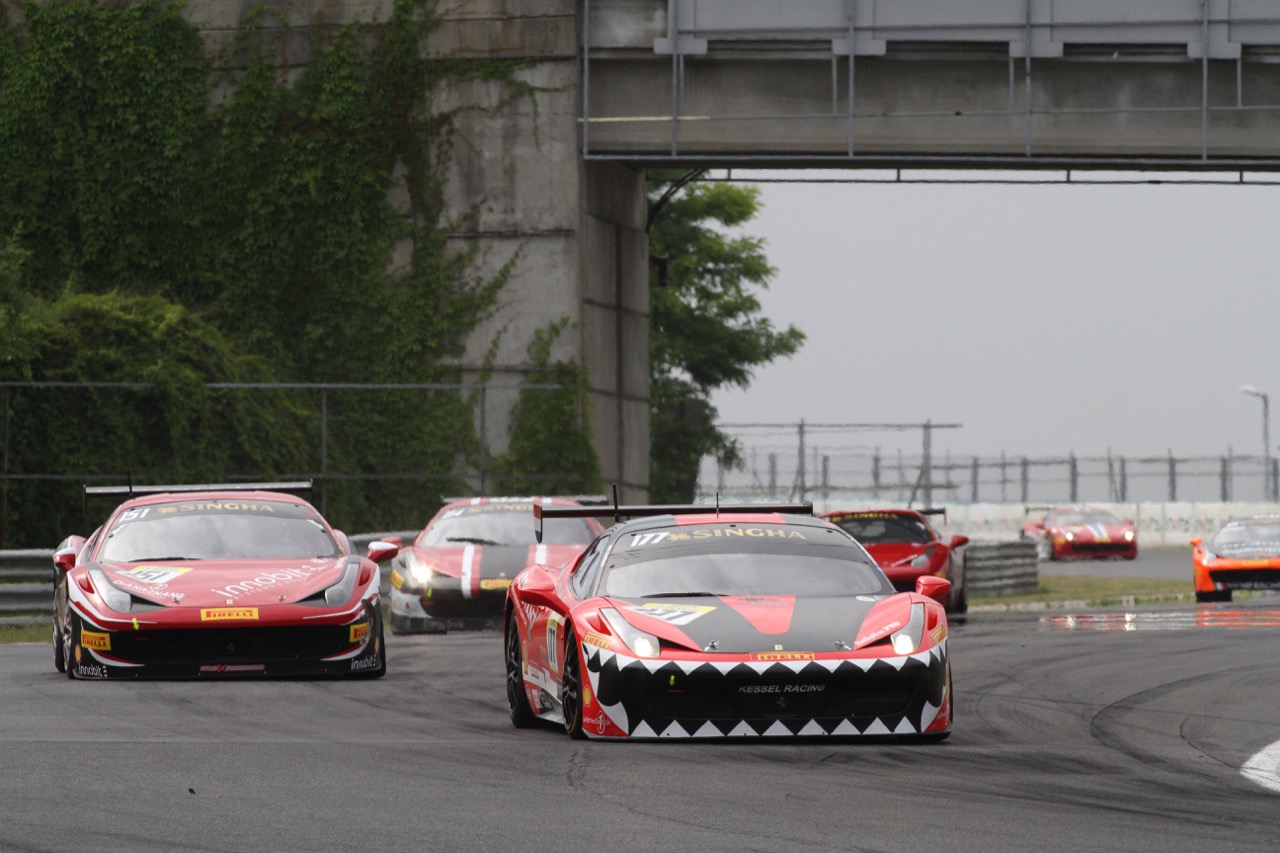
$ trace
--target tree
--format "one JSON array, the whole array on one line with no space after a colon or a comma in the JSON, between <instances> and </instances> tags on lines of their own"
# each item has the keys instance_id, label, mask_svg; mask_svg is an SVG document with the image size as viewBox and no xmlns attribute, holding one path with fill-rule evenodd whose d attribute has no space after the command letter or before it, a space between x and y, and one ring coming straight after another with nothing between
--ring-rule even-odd
<instances>
[{"instance_id":1,"label":"tree","mask_svg":"<svg viewBox=\"0 0 1280 853\"><path fill-rule=\"evenodd\" d=\"M755 292L767 287L776 270L766 262L763 239L730 233L752 219L759 209L759 190L729 183L690 183L678 189L681 177L671 173L656 173L650 186L650 256L656 261L651 289L651 393L652 397L650 495L655 502L682 502L692 500L701 457L714 454L725 465L741 464L738 444L715 426L717 412L710 402L712 392L724 386L748 387L755 368L798 351L806 336L793 325L779 331L762 312Z\"/></svg>"}]
</instances>

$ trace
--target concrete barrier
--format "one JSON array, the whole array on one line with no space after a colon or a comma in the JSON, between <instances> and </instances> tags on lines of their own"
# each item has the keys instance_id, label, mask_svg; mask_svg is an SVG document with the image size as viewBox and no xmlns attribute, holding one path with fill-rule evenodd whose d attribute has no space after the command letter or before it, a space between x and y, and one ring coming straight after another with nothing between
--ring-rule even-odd
<instances>
[{"instance_id":1,"label":"concrete barrier","mask_svg":"<svg viewBox=\"0 0 1280 853\"><path fill-rule=\"evenodd\" d=\"M1006 542L990 544L975 543L967 546L965 560L965 582L969 597L1011 595L1036 592L1039 586L1036 547L1032 543Z\"/></svg>"}]
</instances>

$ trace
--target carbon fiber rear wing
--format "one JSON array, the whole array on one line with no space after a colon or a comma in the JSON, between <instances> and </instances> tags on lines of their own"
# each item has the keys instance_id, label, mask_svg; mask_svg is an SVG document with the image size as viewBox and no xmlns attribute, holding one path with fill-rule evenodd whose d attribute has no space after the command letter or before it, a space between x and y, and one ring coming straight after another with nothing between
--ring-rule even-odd
<instances>
[{"instance_id":1,"label":"carbon fiber rear wing","mask_svg":"<svg viewBox=\"0 0 1280 853\"><path fill-rule=\"evenodd\" d=\"M124 485L98 486L85 486L84 497L133 497L142 495L172 493L185 493L209 491L273 491L296 494L313 492L313 480L282 482L251 482L196 484L145 485L129 483Z\"/></svg>"},{"instance_id":2,"label":"carbon fiber rear wing","mask_svg":"<svg viewBox=\"0 0 1280 853\"><path fill-rule=\"evenodd\" d=\"M623 518L630 518L667 515L715 515L781 513L808 515L813 515L813 506L811 502L788 504L747 504L715 505L699 504L647 505L617 505L616 500L612 505L582 506L546 506L535 504L533 510L536 521L535 538L538 543L542 543L544 518L602 518L612 516L617 523Z\"/></svg>"}]
</instances>

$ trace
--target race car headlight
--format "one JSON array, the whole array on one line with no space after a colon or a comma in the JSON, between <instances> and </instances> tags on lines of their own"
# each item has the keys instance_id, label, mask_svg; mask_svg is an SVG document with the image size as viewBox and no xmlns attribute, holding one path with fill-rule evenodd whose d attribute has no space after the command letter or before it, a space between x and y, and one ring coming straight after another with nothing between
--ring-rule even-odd
<instances>
[{"instance_id":1,"label":"race car headlight","mask_svg":"<svg viewBox=\"0 0 1280 853\"><path fill-rule=\"evenodd\" d=\"M934 551L931 547L915 557L910 562L911 568L924 568L928 566L932 560Z\"/></svg>"},{"instance_id":2,"label":"race car headlight","mask_svg":"<svg viewBox=\"0 0 1280 853\"><path fill-rule=\"evenodd\" d=\"M660 653L660 643L657 637L634 627L619 613L611 608L602 608L600 612L616 635L639 657L652 658L658 657Z\"/></svg>"},{"instance_id":3,"label":"race car headlight","mask_svg":"<svg viewBox=\"0 0 1280 853\"><path fill-rule=\"evenodd\" d=\"M1127 530L1124 534L1125 541L1130 542L1134 541L1135 535L1132 530Z\"/></svg>"},{"instance_id":4,"label":"race car headlight","mask_svg":"<svg viewBox=\"0 0 1280 853\"><path fill-rule=\"evenodd\" d=\"M913 604L911 608L911 615L905 626L891 634L890 641L894 652L899 655L906 655L914 653L919 647L922 640L925 621L925 608L923 604Z\"/></svg>"},{"instance_id":5,"label":"race car headlight","mask_svg":"<svg viewBox=\"0 0 1280 853\"><path fill-rule=\"evenodd\" d=\"M326 589L324 593L325 605L334 606L342 604L349 600L356 584L360 563L359 559L353 559L348 561L343 574L339 581Z\"/></svg>"},{"instance_id":6,"label":"race car headlight","mask_svg":"<svg viewBox=\"0 0 1280 853\"><path fill-rule=\"evenodd\" d=\"M89 568L89 574L92 579L93 586L108 607L117 612L130 612L133 598L130 594L112 585L104 574L96 568Z\"/></svg>"},{"instance_id":7,"label":"race car headlight","mask_svg":"<svg viewBox=\"0 0 1280 853\"><path fill-rule=\"evenodd\" d=\"M1065 540L1069 542L1074 540L1074 534L1068 530L1064 535Z\"/></svg>"}]
</instances>

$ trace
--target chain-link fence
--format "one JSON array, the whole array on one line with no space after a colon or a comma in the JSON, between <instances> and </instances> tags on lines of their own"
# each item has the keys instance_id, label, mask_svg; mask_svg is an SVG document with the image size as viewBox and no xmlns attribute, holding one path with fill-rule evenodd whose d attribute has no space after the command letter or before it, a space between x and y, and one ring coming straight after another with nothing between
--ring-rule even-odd
<instances>
[{"instance_id":1,"label":"chain-link fence","mask_svg":"<svg viewBox=\"0 0 1280 853\"><path fill-rule=\"evenodd\" d=\"M111 410L155 407L165 399L154 383L0 382L0 548L48 546L46 526L65 536L66 507L81 521L84 484L155 482L154 470L217 471L211 476L223 482L274 480L313 480L313 500L326 515L338 511L337 523L365 529L411 528L425 522L443 494L485 494L496 487L496 466L508 440L509 413L521 392L560 391L560 385L508 382L420 384L299 383L212 383L200 386L210 394L209 406L228 410L276 407L288 413L287 434L250 433L248 444L297 441L291 469L266 472L249 466L260 453L251 448L234 454L240 467L226 468L198 457L210 448L192 446L190 466L160 457L188 452L180 443L164 450L137 444L137 436L112 435ZM397 435L370 428L371 414L384 412L395 405ZM521 481L553 483L566 472L552 470L520 473ZM69 428L90 433L74 437L79 460L67 460L55 447L66 448ZM434 422L436 427L430 446L414 448L402 436L428 432ZM441 431L439 421L448 413L464 428ZM127 454L97 453L130 442L135 444ZM77 413L76 428L58 413ZM371 490L379 494L381 506L366 497ZM188 425L187 436L204 434ZM101 430L83 427L101 421ZM56 525L47 518L59 514Z\"/></svg>"},{"instance_id":2,"label":"chain-link fence","mask_svg":"<svg viewBox=\"0 0 1280 853\"><path fill-rule=\"evenodd\" d=\"M950 424L809 424L804 423L724 424L721 428L739 441L744 461L742 468L725 468L709 457L701 463L698 496L761 497L796 499L878 501L919 506L943 503L1007 503L1189 501L1204 502L1276 499L1280 470L1277 458L1227 452L1216 456L1182 456L1172 452L1140 456L1115 454L1038 457L1004 454L995 457L934 451L935 430L957 426ZM902 434L899 446L887 448L873 441L887 432ZM1263 476L1269 466L1271 478Z\"/></svg>"}]
</instances>

